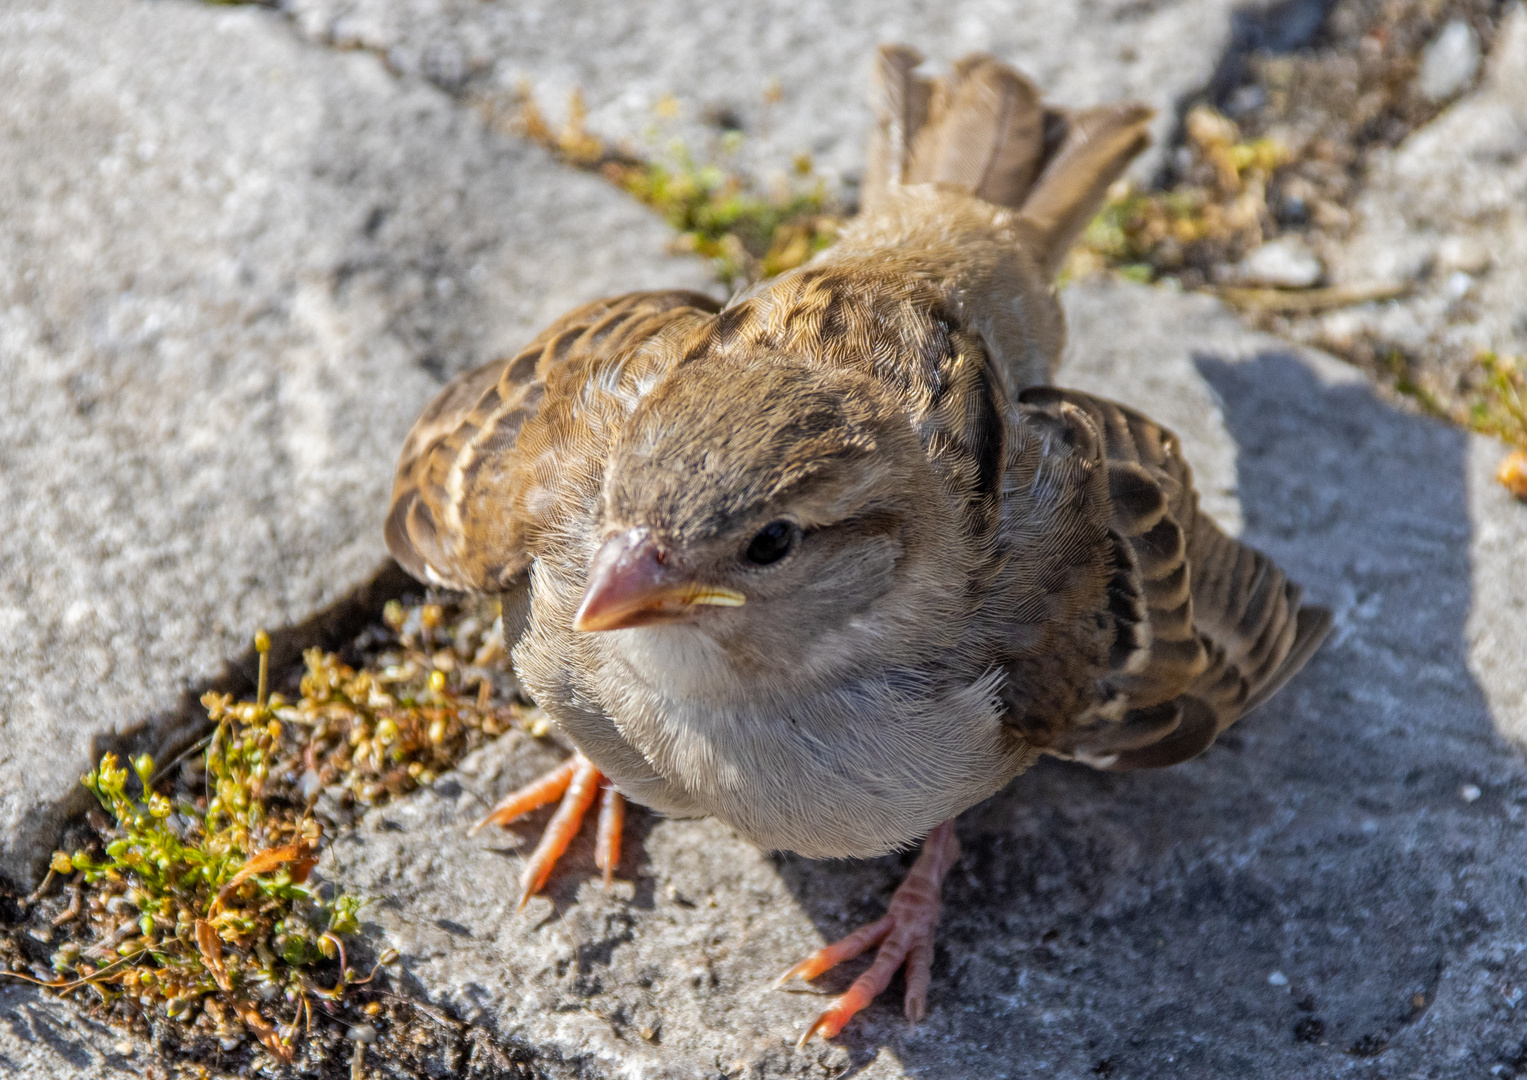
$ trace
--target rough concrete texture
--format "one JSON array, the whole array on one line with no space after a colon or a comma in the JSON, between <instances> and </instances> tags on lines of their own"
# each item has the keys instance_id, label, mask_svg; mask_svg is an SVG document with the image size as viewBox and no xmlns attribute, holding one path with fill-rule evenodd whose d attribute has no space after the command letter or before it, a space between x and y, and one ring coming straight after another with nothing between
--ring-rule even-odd
<instances>
[{"instance_id":1,"label":"rough concrete texture","mask_svg":"<svg viewBox=\"0 0 1527 1080\"><path fill-rule=\"evenodd\" d=\"M960 820L964 859L949 883L928 1019L909 1029L892 990L831 1045L790 1046L825 997L770 991L770 979L816 945L880 914L908 859L832 864L757 852L714 821L656 821L639 813L613 896L599 890L587 837L575 846L546 894L516 913L514 880L547 812L510 833L467 835L486 804L561 756L552 746L515 734L480 753L435 789L370 815L323 869L383 901L370 910L375 945L400 948L404 983L529 1049L548 1076L705 1076L1190 1077L1457 1077L1527 1073L1527 765L1495 728L1527 713L1527 584L1515 568L1527 542L1527 510L1489 480L1498 445L1384 405L1350 367L1246 329L1216 302L1132 286L1085 285L1069 290L1072 354L1060 380L1136 404L1176 427L1198 469L1209 509L1278 559L1337 620L1332 639L1292 684L1199 759L1167 771L1112 776L1051 761ZM862 964L820 980L822 991L841 989Z\"/></svg>"},{"instance_id":2,"label":"rough concrete texture","mask_svg":"<svg viewBox=\"0 0 1527 1080\"><path fill-rule=\"evenodd\" d=\"M380 532L396 451L411 421L442 377L518 344L571 302L656 281L705 285L705 267L665 257L666 227L598 179L561 170L536 150L494 134L432 86L395 80L374 57L305 46L278 14L189 3L110 0L17 1L0 13L0 437L0 752L0 874L28 881L55 841L62 810L103 741L177 703L182 687L212 678L256 630L296 622L355 585L385 557Z\"/></svg>"},{"instance_id":3,"label":"rough concrete texture","mask_svg":"<svg viewBox=\"0 0 1527 1080\"><path fill-rule=\"evenodd\" d=\"M57 999L43 997L14 983L0 982L0 1074L39 1080L129 1080L145 1076L143 1056L147 1049L138 1042L82 1016L74 1006Z\"/></svg>"},{"instance_id":4,"label":"rough concrete texture","mask_svg":"<svg viewBox=\"0 0 1527 1080\"><path fill-rule=\"evenodd\" d=\"M527 84L552 118L566 117L569 93L582 91L594 133L652 152L677 137L702 159L722 156L758 179L786 172L797 154L808 153L828 178L857 183L870 116L866 92L870 58L876 45L893 40L913 44L941 65L971 51L986 51L1021 66L1059 103L1080 107L1134 97L1156 107L1157 149L1136 166L1135 176L1150 177L1175 124L1179 100L1207 85L1232 33L1233 0L1111 0L1082 4L974 0L843 3L797 0L726 4L700 0L672 0L658 5L587 0L282 0L313 39L382 52L395 70L421 75L447 88L492 96L509 94ZM742 148L726 155L719 146L727 128L744 134ZM679 115L665 121L655 110L668 94L677 100Z\"/></svg>"},{"instance_id":5,"label":"rough concrete texture","mask_svg":"<svg viewBox=\"0 0 1527 1080\"><path fill-rule=\"evenodd\" d=\"M1328 314L1309 328L1315 335L1338 345L1366 334L1422 356L1439 352L1468 355L1485 350L1527 356L1527 117L1527 8L1516 2L1503 18L1482 85L1371 165L1368 187L1356 205L1354 234L1325 252L1332 279L1342 285L1400 284L1413 286L1411 295L1396 303L1369 305Z\"/></svg>"}]
</instances>

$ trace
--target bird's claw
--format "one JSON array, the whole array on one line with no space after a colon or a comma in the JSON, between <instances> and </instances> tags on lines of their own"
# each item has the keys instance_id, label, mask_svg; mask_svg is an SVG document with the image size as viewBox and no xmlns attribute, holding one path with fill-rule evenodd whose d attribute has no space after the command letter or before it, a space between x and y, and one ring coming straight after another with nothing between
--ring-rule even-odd
<instances>
[{"instance_id":1,"label":"bird's claw","mask_svg":"<svg viewBox=\"0 0 1527 1080\"><path fill-rule=\"evenodd\" d=\"M942 879L958 857L959 847L951 822L946 822L930 833L909 875L895 891L886 916L813 953L784 974L774 983L777 989L796 977L810 979L878 945L874 962L808 1026L796 1045L802 1048L817 1033L827 1040L838 1034L850 1019L886 989L898 968L906 967L905 1015L914 1024L925 1016L935 936L941 907L940 895Z\"/></svg>"},{"instance_id":2,"label":"bird's claw","mask_svg":"<svg viewBox=\"0 0 1527 1080\"><path fill-rule=\"evenodd\" d=\"M624 815L624 799L592 763L579 752L566 762L502 799L491 812L474 826L474 832L487 824L506 825L527 813L560 798L561 802L522 872L519 907L523 908L531 896L540 890L577 832L596 796L603 790L599 814L595 859L596 864L603 872L603 881L608 887L619 859Z\"/></svg>"}]
</instances>

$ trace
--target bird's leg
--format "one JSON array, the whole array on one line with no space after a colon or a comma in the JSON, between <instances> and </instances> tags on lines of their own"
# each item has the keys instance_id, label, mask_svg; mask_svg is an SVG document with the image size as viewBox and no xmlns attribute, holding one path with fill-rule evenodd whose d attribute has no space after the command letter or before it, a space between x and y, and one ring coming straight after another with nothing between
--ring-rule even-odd
<instances>
[{"instance_id":1,"label":"bird's leg","mask_svg":"<svg viewBox=\"0 0 1527 1080\"><path fill-rule=\"evenodd\" d=\"M584 817L603 786L598 823L595 860L603 874L604 884L609 885L619 859L624 812L624 799L590 761L579 752L567 762L506 796L474 827L474 831L488 824L506 825L527 813L560 798L559 806L522 873L520 908L544 885L552 870L581 826Z\"/></svg>"},{"instance_id":2,"label":"bird's leg","mask_svg":"<svg viewBox=\"0 0 1527 1080\"><path fill-rule=\"evenodd\" d=\"M935 935L941 907L940 893L943 880L960 855L952 819L938 826L925 840L910 873L893 895L886 916L817 951L780 977L776 988L796 977L812 979L847 959L855 958L873 946L879 945L873 964L808 1027L797 1044L803 1046L818 1032L826 1039L835 1036L851 1018L884 990L899 967L906 964L905 1014L914 1024L925 1015Z\"/></svg>"}]
</instances>

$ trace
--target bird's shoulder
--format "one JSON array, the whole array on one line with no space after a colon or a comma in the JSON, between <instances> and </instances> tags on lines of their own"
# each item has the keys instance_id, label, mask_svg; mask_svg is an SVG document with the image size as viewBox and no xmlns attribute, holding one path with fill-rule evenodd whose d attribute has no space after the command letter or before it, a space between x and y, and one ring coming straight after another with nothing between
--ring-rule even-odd
<instances>
[{"instance_id":1,"label":"bird's shoulder","mask_svg":"<svg viewBox=\"0 0 1527 1080\"><path fill-rule=\"evenodd\" d=\"M565 512L577 491L597 481L596 463L610 429L673 365L683 349L672 347L713 317L719 305L708 296L686 290L631 293L586 304L561 316L521 350L458 376L444 387L416 421L400 455L385 533L390 551L411 574L440 585L471 591L500 591L524 571L533 557L536 537Z\"/></svg>"}]
</instances>

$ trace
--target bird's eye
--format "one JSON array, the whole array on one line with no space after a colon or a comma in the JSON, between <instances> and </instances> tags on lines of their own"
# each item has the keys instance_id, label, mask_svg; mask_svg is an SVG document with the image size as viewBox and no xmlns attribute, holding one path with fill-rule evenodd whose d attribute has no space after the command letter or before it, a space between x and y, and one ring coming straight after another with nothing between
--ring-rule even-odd
<instances>
[{"instance_id":1,"label":"bird's eye","mask_svg":"<svg viewBox=\"0 0 1527 1080\"><path fill-rule=\"evenodd\" d=\"M798 530L794 523L781 519L767 524L754 535L745 552L746 559L757 565L768 565L776 562L785 557L793 547L797 538Z\"/></svg>"}]
</instances>

